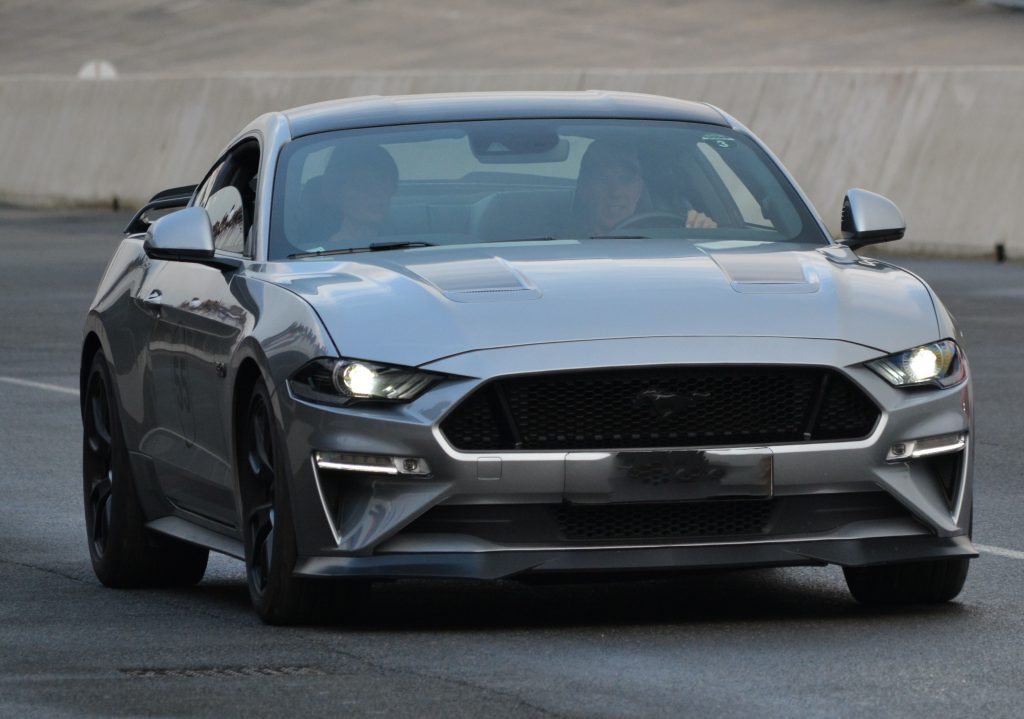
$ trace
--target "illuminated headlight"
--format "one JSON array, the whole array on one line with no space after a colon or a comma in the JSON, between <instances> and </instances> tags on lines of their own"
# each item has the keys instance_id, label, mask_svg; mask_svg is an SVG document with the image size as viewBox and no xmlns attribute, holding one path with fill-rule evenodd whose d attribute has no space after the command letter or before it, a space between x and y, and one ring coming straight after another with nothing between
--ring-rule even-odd
<instances>
[{"instance_id":1,"label":"illuminated headlight","mask_svg":"<svg viewBox=\"0 0 1024 719\"><path fill-rule=\"evenodd\" d=\"M411 401L442 379L441 375L408 368L398 367L355 360L318 359L306 365L290 378L289 385L294 396L308 401L338 405L345 405L353 401L364 400L377 400L399 402Z\"/></svg>"},{"instance_id":2,"label":"illuminated headlight","mask_svg":"<svg viewBox=\"0 0 1024 719\"><path fill-rule=\"evenodd\" d=\"M962 382L967 375L957 344L950 339L928 344L924 345L868 362L867 366L894 386L907 387L930 385L949 387Z\"/></svg>"}]
</instances>

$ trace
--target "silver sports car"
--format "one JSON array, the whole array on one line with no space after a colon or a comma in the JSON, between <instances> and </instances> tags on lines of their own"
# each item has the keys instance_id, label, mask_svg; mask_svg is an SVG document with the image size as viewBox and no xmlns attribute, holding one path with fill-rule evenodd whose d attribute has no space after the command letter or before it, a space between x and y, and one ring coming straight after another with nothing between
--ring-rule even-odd
<instances>
[{"instance_id":1,"label":"silver sports car","mask_svg":"<svg viewBox=\"0 0 1024 719\"><path fill-rule=\"evenodd\" d=\"M199 184L161 192L132 220L86 317L81 363L85 506L91 562L107 586L182 585L200 581L211 549L244 560L253 604L260 617L273 624L338 617L378 579L412 577L490 578L698 568L837 564L860 602L941 602L959 594L971 559L972 400L968 366L954 319L923 280L889 263L857 256L858 247L902 238L905 221L892 202L863 190L849 190L842 207L842 239L835 240L785 169L747 128L714 106L645 95L584 92L433 95L345 99L259 116L232 141Z\"/></svg>"}]
</instances>

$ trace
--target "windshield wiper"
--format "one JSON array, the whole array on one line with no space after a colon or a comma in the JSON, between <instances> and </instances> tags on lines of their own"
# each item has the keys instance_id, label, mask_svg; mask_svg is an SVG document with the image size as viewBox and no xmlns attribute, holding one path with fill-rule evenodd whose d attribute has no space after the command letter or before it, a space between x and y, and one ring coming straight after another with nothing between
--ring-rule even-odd
<instances>
[{"instance_id":1,"label":"windshield wiper","mask_svg":"<svg viewBox=\"0 0 1024 719\"><path fill-rule=\"evenodd\" d=\"M425 247L434 246L434 243L415 241L403 242L386 242L372 243L368 246L364 247L358 247L295 253L288 255L288 259L294 259L366 252L381 251L418 247Z\"/></svg>"},{"instance_id":2,"label":"windshield wiper","mask_svg":"<svg viewBox=\"0 0 1024 719\"><path fill-rule=\"evenodd\" d=\"M511 242L524 242L555 241L567 239L567 238L552 236L540 236L538 237L512 238L497 240L490 240L486 243Z\"/></svg>"},{"instance_id":3,"label":"windshield wiper","mask_svg":"<svg viewBox=\"0 0 1024 719\"><path fill-rule=\"evenodd\" d=\"M419 241L393 241L389 242L383 242L371 243L368 247L370 251L380 251L398 249L435 246L434 243Z\"/></svg>"},{"instance_id":4,"label":"windshield wiper","mask_svg":"<svg viewBox=\"0 0 1024 719\"><path fill-rule=\"evenodd\" d=\"M562 241L569 240L576 241L582 238L550 236L540 236L536 237L514 238L487 241L487 244L502 242L508 243L513 242L529 242L552 241ZM651 239L650 237L642 235L597 235L591 236L585 239Z\"/></svg>"}]
</instances>

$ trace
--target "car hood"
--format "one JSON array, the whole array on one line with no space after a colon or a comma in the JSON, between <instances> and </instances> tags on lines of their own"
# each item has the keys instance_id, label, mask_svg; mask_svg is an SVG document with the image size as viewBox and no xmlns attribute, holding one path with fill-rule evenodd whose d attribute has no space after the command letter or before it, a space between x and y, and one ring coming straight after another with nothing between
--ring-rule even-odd
<instances>
[{"instance_id":1,"label":"car hood","mask_svg":"<svg viewBox=\"0 0 1024 719\"><path fill-rule=\"evenodd\" d=\"M930 292L917 277L885 263L860 259L846 248L769 245L750 247L750 243L706 243L700 247L687 242L666 240L601 240L512 243L423 248L361 254L265 265L265 278L299 293L315 308L343 356L413 366L473 350L542 343L635 337L738 336L840 339L891 353L937 339L938 325Z\"/></svg>"}]
</instances>

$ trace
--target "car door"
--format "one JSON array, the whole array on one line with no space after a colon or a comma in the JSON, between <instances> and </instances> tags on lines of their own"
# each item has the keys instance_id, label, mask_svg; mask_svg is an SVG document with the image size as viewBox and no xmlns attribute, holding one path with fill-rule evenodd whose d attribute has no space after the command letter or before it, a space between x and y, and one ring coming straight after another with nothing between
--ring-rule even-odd
<instances>
[{"instance_id":1,"label":"car door","mask_svg":"<svg viewBox=\"0 0 1024 719\"><path fill-rule=\"evenodd\" d=\"M232 393L226 381L226 368L246 321L246 312L232 296L231 285L238 272L244 272L244 261L251 252L245 240L252 233L255 205L254 181L260 151L255 141L246 142L229 152L197 192L196 204L205 207L210 222L216 252L243 260L243 269L227 270L192 262L165 261L150 274L142 289L151 304L159 307L157 326L148 347L154 382L152 404L160 428L160 442L150 442L148 452L153 459L164 495L178 508L228 527L237 527L238 519L234 501L229 410Z\"/></svg>"}]
</instances>

